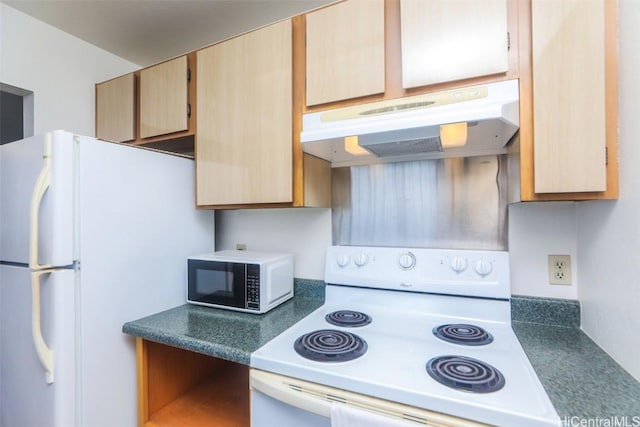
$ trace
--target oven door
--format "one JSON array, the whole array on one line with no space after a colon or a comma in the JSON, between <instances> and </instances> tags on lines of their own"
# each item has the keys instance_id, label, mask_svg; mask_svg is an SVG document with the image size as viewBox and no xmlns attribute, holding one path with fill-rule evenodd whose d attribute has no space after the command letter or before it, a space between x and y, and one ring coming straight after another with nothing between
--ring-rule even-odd
<instances>
[{"instance_id":1,"label":"oven door","mask_svg":"<svg viewBox=\"0 0 640 427\"><path fill-rule=\"evenodd\" d=\"M333 425L375 425L411 427L426 426L449 427L478 427L487 425L464 419L351 392L254 369L250 370L251 404L251 427L294 426L317 427L329 427ZM331 419L341 412L335 405L349 406L349 415L353 417L351 421L343 424Z\"/></svg>"},{"instance_id":2,"label":"oven door","mask_svg":"<svg viewBox=\"0 0 640 427\"><path fill-rule=\"evenodd\" d=\"M247 264L241 263L216 261L210 260L188 259L188 301L200 304L212 305L243 309L246 309L246 276Z\"/></svg>"}]
</instances>

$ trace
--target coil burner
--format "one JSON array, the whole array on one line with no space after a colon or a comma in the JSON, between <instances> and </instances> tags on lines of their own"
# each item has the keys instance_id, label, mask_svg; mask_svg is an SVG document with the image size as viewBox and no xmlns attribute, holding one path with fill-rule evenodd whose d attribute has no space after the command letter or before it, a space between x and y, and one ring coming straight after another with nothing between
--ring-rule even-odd
<instances>
[{"instance_id":1,"label":"coil burner","mask_svg":"<svg viewBox=\"0 0 640 427\"><path fill-rule=\"evenodd\" d=\"M295 341L294 346L295 351L301 356L311 360L323 362L343 362L352 360L361 357L367 350L367 343L360 337L352 333L336 330L325 329L315 331L302 335Z\"/></svg>"},{"instance_id":2,"label":"coil burner","mask_svg":"<svg viewBox=\"0 0 640 427\"><path fill-rule=\"evenodd\" d=\"M429 375L438 382L444 385L455 389L478 393L490 393L501 389L505 383L504 377L500 371L488 364L473 358L453 355L447 355L433 358L427 362L426 369Z\"/></svg>"},{"instance_id":3,"label":"coil burner","mask_svg":"<svg viewBox=\"0 0 640 427\"><path fill-rule=\"evenodd\" d=\"M364 313L356 311L348 310L338 310L340 311L335 311L326 315L325 320L329 323L336 326L351 327L358 327L365 326L371 323L372 320L370 316Z\"/></svg>"},{"instance_id":4,"label":"coil burner","mask_svg":"<svg viewBox=\"0 0 640 427\"><path fill-rule=\"evenodd\" d=\"M434 328L432 331L435 336L445 341L457 344L472 346L479 346L488 344L493 341L493 337L489 332L478 326L467 324L446 324Z\"/></svg>"}]
</instances>

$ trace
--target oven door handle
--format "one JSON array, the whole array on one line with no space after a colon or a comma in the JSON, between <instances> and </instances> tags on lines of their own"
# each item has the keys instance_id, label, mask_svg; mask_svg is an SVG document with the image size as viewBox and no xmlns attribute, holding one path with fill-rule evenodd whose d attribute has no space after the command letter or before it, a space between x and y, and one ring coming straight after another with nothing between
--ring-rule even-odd
<instances>
[{"instance_id":1,"label":"oven door handle","mask_svg":"<svg viewBox=\"0 0 640 427\"><path fill-rule=\"evenodd\" d=\"M328 418L331 418L331 408L334 403L342 404L403 420L409 424L413 423L417 426L450 427L479 427L488 425L443 414L342 390L329 387L255 369L250 369L250 388L293 407Z\"/></svg>"},{"instance_id":2,"label":"oven door handle","mask_svg":"<svg viewBox=\"0 0 640 427\"><path fill-rule=\"evenodd\" d=\"M300 387L299 382L287 377L273 374L262 371L251 369L250 374L250 388L266 395L293 407L325 417L330 419L331 413L331 402L318 393L310 393L307 387Z\"/></svg>"}]
</instances>

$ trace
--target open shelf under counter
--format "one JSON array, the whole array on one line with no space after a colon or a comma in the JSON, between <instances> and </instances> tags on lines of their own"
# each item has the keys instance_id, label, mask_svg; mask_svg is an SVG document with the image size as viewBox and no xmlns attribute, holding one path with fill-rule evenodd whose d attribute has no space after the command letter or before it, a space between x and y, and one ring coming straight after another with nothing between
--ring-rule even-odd
<instances>
[{"instance_id":1,"label":"open shelf under counter","mask_svg":"<svg viewBox=\"0 0 640 427\"><path fill-rule=\"evenodd\" d=\"M249 367L241 364L137 338L138 368L138 379L139 427L194 427L206 425L213 425L221 427L249 427Z\"/></svg>"}]
</instances>

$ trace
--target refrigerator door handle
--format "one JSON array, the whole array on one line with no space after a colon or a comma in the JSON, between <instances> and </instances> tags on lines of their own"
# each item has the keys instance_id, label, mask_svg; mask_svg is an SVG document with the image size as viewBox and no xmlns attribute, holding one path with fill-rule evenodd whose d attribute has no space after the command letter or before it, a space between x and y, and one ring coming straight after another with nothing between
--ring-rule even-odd
<instances>
[{"instance_id":1,"label":"refrigerator door handle","mask_svg":"<svg viewBox=\"0 0 640 427\"><path fill-rule=\"evenodd\" d=\"M30 223L29 266L31 270L32 298L32 336L37 355L41 363L45 370L45 380L48 385L54 382L53 367L53 354L50 348L46 344L42 335L41 324L40 279L42 275L52 273L46 270L49 266L39 264L39 217L40 207L43 198L50 185L51 175L51 135L47 133L44 143L43 166L37 180L32 194L30 210Z\"/></svg>"},{"instance_id":2,"label":"refrigerator door handle","mask_svg":"<svg viewBox=\"0 0 640 427\"><path fill-rule=\"evenodd\" d=\"M32 297L32 336L37 355L45 371L45 380L47 384L52 384L54 381L53 351L49 348L45 342L42 334L41 323L40 280L41 276L47 274L52 274L51 270L31 271Z\"/></svg>"},{"instance_id":3,"label":"refrigerator door handle","mask_svg":"<svg viewBox=\"0 0 640 427\"><path fill-rule=\"evenodd\" d=\"M44 143L43 166L37 180L32 193L30 215L30 243L29 247L30 251L29 266L32 270L40 270L50 268L50 266L39 264L39 212L41 203L44 196L50 185L51 176L50 172L51 168L51 135L47 133Z\"/></svg>"}]
</instances>

